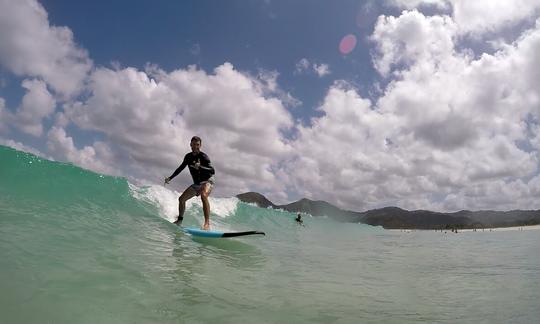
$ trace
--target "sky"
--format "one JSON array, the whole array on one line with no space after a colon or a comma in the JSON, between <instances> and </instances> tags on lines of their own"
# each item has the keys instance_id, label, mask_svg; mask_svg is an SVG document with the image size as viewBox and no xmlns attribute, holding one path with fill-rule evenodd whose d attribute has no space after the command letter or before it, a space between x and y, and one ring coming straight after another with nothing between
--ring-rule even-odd
<instances>
[{"instance_id":1,"label":"sky","mask_svg":"<svg viewBox=\"0 0 540 324\"><path fill-rule=\"evenodd\" d=\"M121 176L138 185L158 185L179 166L194 134L203 138L202 150L207 153L216 169L215 197L228 197L255 190L279 205L303 198L327 201L341 208L358 211L389 206L440 211L540 209L540 4L540 0L436 0L332 1L310 0L286 1L68 1L0 0L0 144L58 161L69 162L100 173ZM182 191L191 181L187 170L173 180L172 189Z\"/></svg>"}]
</instances>

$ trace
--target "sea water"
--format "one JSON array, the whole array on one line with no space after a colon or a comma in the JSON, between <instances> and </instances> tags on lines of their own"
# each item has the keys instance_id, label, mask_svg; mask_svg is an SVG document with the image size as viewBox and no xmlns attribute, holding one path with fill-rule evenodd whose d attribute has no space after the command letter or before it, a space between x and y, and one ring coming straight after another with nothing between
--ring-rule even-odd
<instances>
[{"instance_id":1,"label":"sea water","mask_svg":"<svg viewBox=\"0 0 540 324\"><path fill-rule=\"evenodd\" d=\"M368 225L334 222L331 218L304 216L305 227L296 224L292 213L261 208L240 202L235 198L211 198L213 229L228 231L258 230L266 232L266 236L229 239L196 239L180 231L172 222L176 214L178 193L159 186L135 186L124 179L97 174L69 164L50 161L5 147L0 147L0 323L363 323L367 322L390 323L534 323L540 321L540 230L450 233L427 231L389 231ZM190 226L200 226L203 220L200 200L194 199L188 204L184 224Z\"/></svg>"}]
</instances>

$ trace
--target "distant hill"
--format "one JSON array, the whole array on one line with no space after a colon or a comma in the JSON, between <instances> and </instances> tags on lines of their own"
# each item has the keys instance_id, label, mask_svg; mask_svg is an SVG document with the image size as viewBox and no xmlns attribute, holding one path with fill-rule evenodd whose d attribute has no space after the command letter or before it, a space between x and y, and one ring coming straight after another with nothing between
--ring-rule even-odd
<instances>
[{"instance_id":1,"label":"distant hill","mask_svg":"<svg viewBox=\"0 0 540 324\"><path fill-rule=\"evenodd\" d=\"M286 210L290 212L302 212L307 213L314 216L327 216L342 222L359 222L361 219L361 214L356 212L342 210L324 201L313 201L305 198L298 201L285 205L277 206L280 208Z\"/></svg>"},{"instance_id":2,"label":"distant hill","mask_svg":"<svg viewBox=\"0 0 540 324\"><path fill-rule=\"evenodd\" d=\"M325 201L314 201L305 198L286 205L276 205L259 193L253 192L248 192L236 196L242 201L255 204L260 207L267 208L282 209L294 213L298 212L307 213L313 216L327 216L341 222L363 223L375 226L381 226L387 229L451 229L504 227L534 225L540 224L540 210L534 210L526 211L522 210L506 211L469 211L465 210L453 213L443 213L424 210L409 211L396 207L388 207L360 212L343 210Z\"/></svg>"},{"instance_id":3,"label":"distant hill","mask_svg":"<svg viewBox=\"0 0 540 324\"><path fill-rule=\"evenodd\" d=\"M279 207L275 205L264 196L261 194L254 192L248 192L246 193L240 194L236 196L239 199L244 202L249 203L254 203L258 206L262 208L266 208L271 207L275 209Z\"/></svg>"},{"instance_id":4,"label":"distant hill","mask_svg":"<svg viewBox=\"0 0 540 324\"><path fill-rule=\"evenodd\" d=\"M409 211L395 207L386 207L381 209L370 210L363 213L363 217L361 222L371 225L392 229L440 229L463 228L473 228L474 221L469 217L458 215L454 215L446 213L441 213L424 210ZM479 228L483 227L479 223Z\"/></svg>"}]
</instances>

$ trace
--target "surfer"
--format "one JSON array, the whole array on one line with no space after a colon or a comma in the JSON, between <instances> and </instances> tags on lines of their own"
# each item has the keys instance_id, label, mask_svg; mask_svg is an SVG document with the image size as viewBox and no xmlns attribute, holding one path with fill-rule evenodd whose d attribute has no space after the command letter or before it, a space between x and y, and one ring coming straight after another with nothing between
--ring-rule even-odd
<instances>
[{"instance_id":1,"label":"surfer","mask_svg":"<svg viewBox=\"0 0 540 324\"><path fill-rule=\"evenodd\" d=\"M167 184L187 166L193 179L193 184L186 188L179 198L179 213L178 218L174 223L177 225L181 225L185 208L186 201L195 196L200 196L202 201L204 216L204 221L203 230L210 230L210 206L208 198L212 190L214 183L214 177L215 171L208 156L204 152L200 151L202 145L202 141L200 137L194 136L189 143L192 151L186 154L181 164L170 177L165 178L165 184Z\"/></svg>"},{"instance_id":2,"label":"surfer","mask_svg":"<svg viewBox=\"0 0 540 324\"><path fill-rule=\"evenodd\" d=\"M303 221L300 213L298 213L296 219L295 217L295 221L300 225L303 225Z\"/></svg>"}]
</instances>

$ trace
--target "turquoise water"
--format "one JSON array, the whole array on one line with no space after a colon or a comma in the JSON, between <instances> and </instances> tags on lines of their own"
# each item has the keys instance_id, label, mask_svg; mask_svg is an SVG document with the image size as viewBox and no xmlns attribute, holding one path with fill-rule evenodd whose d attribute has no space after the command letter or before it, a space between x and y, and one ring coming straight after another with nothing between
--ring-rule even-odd
<instances>
[{"instance_id":1,"label":"turquoise water","mask_svg":"<svg viewBox=\"0 0 540 324\"><path fill-rule=\"evenodd\" d=\"M160 186L137 187L123 179L96 174L65 163L53 162L0 146L0 315L3 323L358 323L366 322L397 323L534 323L540 318L540 230L448 233L424 231L410 232L389 231L360 224L341 224L327 219L305 216L306 227L295 225L293 214L254 207L232 198L215 198L211 199L213 227L222 230L263 230L268 236L231 239L194 239L178 230L171 222L175 216L177 193ZM185 225L200 226L202 219L201 203L193 199L186 213Z\"/></svg>"}]
</instances>

